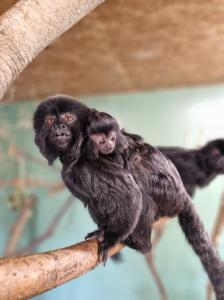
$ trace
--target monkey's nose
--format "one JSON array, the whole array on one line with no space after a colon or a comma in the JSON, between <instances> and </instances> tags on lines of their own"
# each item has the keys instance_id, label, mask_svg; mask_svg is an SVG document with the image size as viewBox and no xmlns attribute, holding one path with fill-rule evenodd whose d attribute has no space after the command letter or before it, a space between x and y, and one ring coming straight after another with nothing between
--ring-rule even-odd
<instances>
[{"instance_id":1,"label":"monkey's nose","mask_svg":"<svg viewBox=\"0 0 224 300\"><path fill-rule=\"evenodd\" d=\"M56 137L60 137L67 136L62 132L56 132L55 135Z\"/></svg>"},{"instance_id":2,"label":"monkey's nose","mask_svg":"<svg viewBox=\"0 0 224 300\"><path fill-rule=\"evenodd\" d=\"M111 150L113 148L112 144L107 144L106 147L107 150Z\"/></svg>"}]
</instances>

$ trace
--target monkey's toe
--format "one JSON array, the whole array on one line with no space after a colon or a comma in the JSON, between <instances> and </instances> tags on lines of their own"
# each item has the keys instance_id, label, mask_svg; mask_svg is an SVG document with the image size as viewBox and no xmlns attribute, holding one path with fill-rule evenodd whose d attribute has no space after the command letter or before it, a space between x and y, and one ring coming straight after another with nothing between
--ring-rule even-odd
<instances>
[{"instance_id":1,"label":"monkey's toe","mask_svg":"<svg viewBox=\"0 0 224 300\"><path fill-rule=\"evenodd\" d=\"M98 254L99 262L103 262L104 266L105 266L106 263L108 258L108 253L109 249L110 249L115 246L118 242L119 241L117 235L113 233L105 231L104 234L103 240L100 243L99 241L98 250Z\"/></svg>"},{"instance_id":2,"label":"monkey's toe","mask_svg":"<svg viewBox=\"0 0 224 300\"><path fill-rule=\"evenodd\" d=\"M105 267L108 258L108 254L109 248L110 248L108 244L104 242L100 242L102 243L99 243L98 250L98 256L99 262L102 262Z\"/></svg>"},{"instance_id":3,"label":"monkey's toe","mask_svg":"<svg viewBox=\"0 0 224 300\"><path fill-rule=\"evenodd\" d=\"M100 242L103 241L104 236L104 232L101 230L96 230L92 232L87 234L85 238L85 240L92 240L96 239Z\"/></svg>"}]
</instances>

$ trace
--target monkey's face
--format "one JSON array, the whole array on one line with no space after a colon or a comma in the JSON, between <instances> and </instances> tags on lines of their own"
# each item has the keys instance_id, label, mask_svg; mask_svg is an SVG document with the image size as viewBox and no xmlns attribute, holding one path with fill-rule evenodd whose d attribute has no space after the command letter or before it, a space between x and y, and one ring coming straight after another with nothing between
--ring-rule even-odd
<instances>
[{"instance_id":1,"label":"monkey's face","mask_svg":"<svg viewBox=\"0 0 224 300\"><path fill-rule=\"evenodd\" d=\"M77 117L74 113L70 112L66 112L58 115L46 115L44 122L45 124L45 128L48 132L49 142L53 144L59 151L64 151L68 150L70 144L72 139L73 134L72 130L73 130L77 121Z\"/></svg>"},{"instance_id":2,"label":"monkey's face","mask_svg":"<svg viewBox=\"0 0 224 300\"><path fill-rule=\"evenodd\" d=\"M52 164L57 157L66 154L71 151L76 151L76 145L80 144L83 137L88 116L90 109L83 104L69 97L61 95L63 96L54 96L49 98L38 106L34 116L35 142L41 152L47 159L49 164Z\"/></svg>"},{"instance_id":3,"label":"monkey's face","mask_svg":"<svg viewBox=\"0 0 224 300\"><path fill-rule=\"evenodd\" d=\"M94 147L97 152L99 152L103 154L108 154L112 153L115 149L116 143L117 135L115 131L111 131L107 134L103 133L98 133L90 135L90 138L92 142Z\"/></svg>"},{"instance_id":4,"label":"monkey's face","mask_svg":"<svg viewBox=\"0 0 224 300\"><path fill-rule=\"evenodd\" d=\"M220 149L216 148L212 148L210 153L211 153L210 157L207 160L208 164L212 170L217 172L218 173L224 173L224 153L221 153Z\"/></svg>"},{"instance_id":5,"label":"monkey's face","mask_svg":"<svg viewBox=\"0 0 224 300\"><path fill-rule=\"evenodd\" d=\"M220 140L216 140L212 141L206 145L202 151L202 156L201 156L205 164L206 168L214 173L219 174L224 173L224 140L222 139L218 139Z\"/></svg>"}]
</instances>

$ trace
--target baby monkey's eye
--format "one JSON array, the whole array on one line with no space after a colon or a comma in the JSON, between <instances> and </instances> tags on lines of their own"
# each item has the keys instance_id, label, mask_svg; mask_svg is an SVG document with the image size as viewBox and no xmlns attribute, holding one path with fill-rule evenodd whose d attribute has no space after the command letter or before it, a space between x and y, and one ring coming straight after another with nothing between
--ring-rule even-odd
<instances>
[{"instance_id":1,"label":"baby monkey's eye","mask_svg":"<svg viewBox=\"0 0 224 300\"><path fill-rule=\"evenodd\" d=\"M67 114L64 116L64 121L68 123L73 121L73 117L71 115Z\"/></svg>"},{"instance_id":2,"label":"baby monkey's eye","mask_svg":"<svg viewBox=\"0 0 224 300\"><path fill-rule=\"evenodd\" d=\"M112 137L111 140L112 141L114 142L115 141L115 137Z\"/></svg>"},{"instance_id":3,"label":"baby monkey's eye","mask_svg":"<svg viewBox=\"0 0 224 300\"><path fill-rule=\"evenodd\" d=\"M99 141L99 145L103 145L105 143L105 139L103 138L102 137Z\"/></svg>"}]
</instances>

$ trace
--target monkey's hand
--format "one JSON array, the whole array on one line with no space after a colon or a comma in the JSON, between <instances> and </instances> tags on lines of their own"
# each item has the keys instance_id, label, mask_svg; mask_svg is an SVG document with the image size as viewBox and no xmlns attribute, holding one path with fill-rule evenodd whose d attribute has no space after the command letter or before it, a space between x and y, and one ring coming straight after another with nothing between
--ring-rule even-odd
<instances>
[{"instance_id":1,"label":"monkey's hand","mask_svg":"<svg viewBox=\"0 0 224 300\"><path fill-rule=\"evenodd\" d=\"M92 240L96 239L100 242L102 242L104 237L104 231L102 230L96 230L92 232L87 234L85 238L85 240Z\"/></svg>"}]
</instances>

